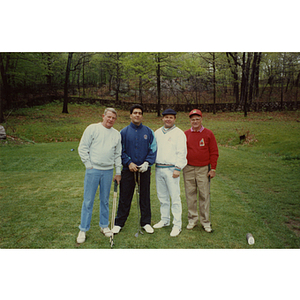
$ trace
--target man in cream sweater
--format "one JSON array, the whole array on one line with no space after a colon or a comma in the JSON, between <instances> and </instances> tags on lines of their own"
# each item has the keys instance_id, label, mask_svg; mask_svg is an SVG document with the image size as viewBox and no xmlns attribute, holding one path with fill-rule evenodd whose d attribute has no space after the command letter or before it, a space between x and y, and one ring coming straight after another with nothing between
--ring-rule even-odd
<instances>
[{"instance_id":1,"label":"man in cream sweater","mask_svg":"<svg viewBox=\"0 0 300 300\"><path fill-rule=\"evenodd\" d=\"M80 231L77 238L77 243L83 243L86 238L86 233L90 228L94 199L99 185L100 187L99 197L100 199L100 218L99 222L100 230L106 237L110 237L112 234L108 227L109 223L109 198L112 180L117 181L119 185L121 178L121 154L122 150L120 134L113 126L117 118L117 112L112 108L106 108L102 116L103 120L101 123L92 124L88 126L84 132L79 145L78 152L86 168L86 172L84 182L84 199L81 212L81 223L79 227ZM116 174L113 180L113 175L114 165L116 170Z\"/></svg>"},{"instance_id":2,"label":"man in cream sweater","mask_svg":"<svg viewBox=\"0 0 300 300\"><path fill-rule=\"evenodd\" d=\"M174 237L180 234L182 227L182 222L181 218L182 212L182 208L180 194L180 174L182 169L186 166L187 162L186 156L187 154L186 137L183 131L175 126L176 116L176 112L172 109L167 109L162 113L163 117L164 126L155 131L155 136L157 143L156 172L156 180L157 194L160 204L161 220L152 227L157 228L161 228L170 225L170 196L172 204L171 209L173 216L173 227L170 236Z\"/></svg>"}]
</instances>

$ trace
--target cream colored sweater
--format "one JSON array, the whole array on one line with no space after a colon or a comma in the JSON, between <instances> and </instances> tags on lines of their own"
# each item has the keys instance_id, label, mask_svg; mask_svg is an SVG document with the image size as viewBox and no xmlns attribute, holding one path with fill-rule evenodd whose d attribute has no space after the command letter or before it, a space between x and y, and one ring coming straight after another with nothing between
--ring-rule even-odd
<instances>
[{"instance_id":1,"label":"cream colored sweater","mask_svg":"<svg viewBox=\"0 0 300 300\"><path fill-rule=\"evenodd\" d=\"M100 123L88 125L83 134L78 148L78 152L80 156L82 161L87 169L92 168L103 170L107 170L112 169L115 165L116 171L116 175L121 175L121 153L122 149L121 142L121 137L120 132L113 128L107 129Z\"/></svg>"},{"instance_id":2,"label":"cream colored sweater","mask_svg":"<svg viewBox=\"0 0 300 300\"><path fill-rule=\"evenodd\" d=\"M182 169L186 166L187 162L186 158L187 154L186 136L182 130L175 126L174 127L165 132L162 127L155 131L155 136L157 144L157 149L156 164L170 164Z\"/></svg>"}]
</instances>

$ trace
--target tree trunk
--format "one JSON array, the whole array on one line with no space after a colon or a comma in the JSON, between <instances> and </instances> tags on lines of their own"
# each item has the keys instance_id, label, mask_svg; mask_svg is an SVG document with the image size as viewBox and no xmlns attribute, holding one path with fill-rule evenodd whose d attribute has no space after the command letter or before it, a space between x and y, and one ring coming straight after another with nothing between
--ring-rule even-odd
<instances>
[{"instance_id":1,"label":"tree trunk","mask_svg":"<svg viewBox=\"0 0 300 300\"><path fill-rule=\"evenodd\" d=\"M84 96L86 95L85 90L85 57L83 57L83 62L82 67L83 73L82 78L82 82L83 96Z\"/></svg>"},{"instance_id":2,"label":"tree trunk","mask_svg":"<svg viewBox=\"0 0 300 300\"><path fill-rule=\"evenodd\" d=\"M5 121L3 109L3 105L2 90L0 85L0 123L6 122Z\"/></svg>"},{"instance_id":3,"label":"tree trunk","mask_svg":"<svg viewBox=\"0 0 300 300\"><path fill-rule=\"evenodd\" d=\"M195 101L197 107L198 105L198 84L196 75L193 79L195 83L194 82L195 88Z\"/></svg>"},{"instance_id":4,"label":"tree trunk","mask_svg":"<svg viewBox=\"0 0 300 300\"><path fill-rule=\"evenodd\" d=\"M273 87L274 85L272 80L272 83L270 85L270 90L268 98L268 101L271 102L271 96L273 91Z\"/></svg>"},{"instance_id":5,"label":"tree trunk","mask_svg":"<svg viewBox=\"0 0 300 300\"><path fill-rule=\"evenodd\" d=\"M0 86L0 123L3 123L5 121L3 112L4 104L3 90L1 84ZM2 80L3 83L3 79L4 75L3 77L4 70L3 65L2 55L0 52L0 68Z\"/></svg>"},{"instance_id":6,"label":"tree trunk","mask_svg":"<svg viewBox=\"0 0 300 300\"><path fill-rule=\"evenodd\" d=\"M64 90L64 98L63 109L62 113L68 113L68 95L69 79L71 68L71 64L72 60L73 52L70 52L68 56L68 59L67 64L65 77Z\"/></svg>"},{"instance_id":7,"label":"tree trunk","mask_svg":"<svg viewBox=\"0 0 300 300\"><path fill-rule=\"evenodd\" d=\"M298 102L297 104L298 98L299 83L300 81L300 70L299 72L295 83L296 88L295 101L295 105L297 110L298 108Z\"/></svg>"},{"instance_id":8,"label":"tree trunk","mask_svg":"<svg viewBox=\"0 0 300 300\"><path fill-rule=\"evenodd\" d=\"M246 67L246 88L245 99L244 116L246 117L249 110L248 100L249 88L250 69L253 53L252 52L248 52L248 55Z\"/></svg>"},{"instance_id":9,"label":"tree trunk","mask_svg":"<svg viewBox=\"0 0 300 300\"><path fill-rule=\"evenodd\" d=\"M53 75L51 73L51 64L52 66L51 59L51 53L45 53L46 55L47 60L48 74L46 76L47 85L48 89L48 93L51 94L52 92L52 83Z\"/></svg>"},{"instance_id":10,"label":"tree trunk","mask_svg":"<svg viewBox=\"0 0 300 300\"><path fill-rule=\"evenodd\" d=\"M12 107L11 98L11 91L8 77L7 72L8 67L10 58L10 55L7 54L6 57L6 65L4 68L4 54L0 53L0 69L2 80L2 85L3 83L1 97L0 99L2 108L2 112L5 108L10 108Z\"/></svg>"},{"instance_id":11,"label":"tree trunk","mask_svg":"<svg viewBox=\"0 0 300 300\"><path fill-rule=\"evenodd\" d=\"M216 78L215 73L216 75L215 57L215 53L213 52L213 80L213 114L216 114Z\"/></svg>"},{"instance_id":12,"label":"tree trunk","mask_svg":"<svg viewBox=\"0 0 300 300\"><path fill-rule=\"evenodd\" d=\"M157 116L160 117L161 103L161 82L160 78L161 76L161 72L160 57L158 53L157 58L157 66L156 70L157 80Z\"/></svg>"},{"instance_id":13,"label":"tree trunk","mask_svg":"<svg viewBox=\"0 0 300 300\"><path fill-rule=\"evenodd\" d=\"M141 106L143 104L142 93L142 78L143 77L139 76L139 99Z\"/></svg>"},{"instance_id":14,"label":"tree trunk","mask_svg":"<svg viewBox=\"0 0 300 300\"><path fill-rule=\"evenodd\" d=\"M248 108L247 97L248 99L248 92L249 80L250 66L252 58L252 53L250 52L248 52L247 59L246 61L246 52L244 52L243 55L242 73L241 92L240 105L244 104L244 114L245 118L247 116Z\"/></svg>"},{"instance_id":15,"label":"tree trunk","mask_svg":"<svg viewBox=\"0 0 300 300\"><path fill-rule=\"evenodd\" d=\"M112 90L112 82L113 78L112 74L109 74L109 92L113 91Z\"/></svg>"},{"instance_id":16,"label":"tree trunk","mask_svg":"<svg viewBox=\"0 0 300 300\"><path fill-rule=\"evenodd\" d=\"M258 52L257 63L255 76L255 80L254 84L255 88L255 98L258 98L259 96L259 76L260 64L261 60L262 52Z\"/></svg>"},{"instance_id":17,"label":"tree trunk","mask_svg":"<svg viewBox=\"0 0 300 300\"><path fill-rule=\"evenodd\" d=\"M285 65L286 63L286 57L284 52L283 54L282 66L281 77L281 97L280 110L284 109L283 108L284 89L284 85L286 73Z\"/></svg>"},{"instance_id":18,"label":"tree trunk","mask_svg":"<svg viewBox=\"0 0 300 300\"><path fill-rule=\"evenodd\" d=\"M240 103L239 102L239 85L238 68L237 53L230 53L226 52L226 54L230 69L233 76L234 81L233 84L233 88L236 101L236 104ZM234 66L233 67L230 61L229 56L231 56L234 62Z\"/></svg>"},{"instance_id":19,"label":"tree trunk","mask_svg":"<svg viewBox=\"0 0 300 300\"><path fill-rule=\"evenodd\" d=\"M116 67L117 65L116 72L117 70L116 79L116 103L119 104L119 100L120 86L120 72L119 57L120 57L118 51L117 54L117 63Z\"/></svg>"},{"instance_id":20,"label":"tree trunk","mask_svg":"<svg viewBox=\"0 0 300 300\"><path fill-rule=\"evenodd\" d=\"M78 96L80 96L80 80L81 68L79 67L77 75L77 82Z\"/></svg>"},{"instance_id":21,"label":"tree trunk","mask_svg":"<svg viewBox=\"0 0 300 300\"><path fill-rule=\"evenodd\" d=\"M257 66L258 54L256 51L254 54L252 65L251 71L251 75L249 89L249 105L251 106L253 100L253 96L255 87L255 82L256 78L255 78L257 74Z\"/></svg>"},{"instance_id":22,"label":"tree trunk","mask_svg":"<svg viewBox=\"0 0 300 300\"><path fill-rule=\"evenodd\" d=\"M284 78L282 75L281 82L281 97L280 110L284 109L283 108L283 100L284 96L283 98L284 90Z\"/></svg>"}]
</instances>

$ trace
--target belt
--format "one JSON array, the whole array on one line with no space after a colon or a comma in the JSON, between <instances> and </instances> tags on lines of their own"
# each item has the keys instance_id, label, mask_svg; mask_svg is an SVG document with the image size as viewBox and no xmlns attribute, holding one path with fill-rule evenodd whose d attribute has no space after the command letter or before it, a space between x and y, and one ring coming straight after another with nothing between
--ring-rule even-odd
<instances>
[{"instance_id":1,"label":"belt","mask_svg":"<svg viewBox=\"0 0 300 300\"><path fill-rule=\"evenodd\" d=\"M160 168L164 168L175 167L175 165L171 164L162 164L156 163L156 167Z\"/></svg>"}]
</instances>

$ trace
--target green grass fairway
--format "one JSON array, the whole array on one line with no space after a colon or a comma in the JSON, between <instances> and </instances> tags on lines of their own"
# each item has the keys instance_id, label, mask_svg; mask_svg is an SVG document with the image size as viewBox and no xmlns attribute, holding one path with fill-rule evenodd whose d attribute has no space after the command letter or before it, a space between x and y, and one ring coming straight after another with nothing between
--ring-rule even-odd
<instances>
[{"instance_id":1,"label":"green grass fairway","mask_svg":"<svg viewBox=\"0 0 300 300\"><path fill-rule=\"evenodd\" d=\"M181 187L183 231L176 239L169 236L172 227L156 229L154 234L134 236L137 231L137 216L136 197L134 196L130 214L124 228L115 238L115 249L224 249L283 249L300 248L300 124L299 120L300 112L293 112L250 114L246 119L239 113L204 114L204 125L215 133L219 145L220 155L216 175L211 184L211 219L214 231L211 235L207 233L199 225L192 230L187 230L187 212L183 181L181 176ZM70 114L61 116L59 103L15 112L9 119L7 134L14 137L0 143L0 217L1 221L0 234L0 249L77 249L110 249L109 238L104 237L99 231L99 201L97 193L90 230L87 234L87 241L79 247L76 243L83 195L84 168L77 151L78 143L83 131L88 124L99 121L99 116L103 111L103 107L70 105ZM155 168L152 167L151 199L152 213L152 225L160 220L159 202L156 195L155 178ZM155 130L163 124L154 114L144 114L144 124ZM183 131L189 128L188 113L178 113L177 124ZM122 111L116 125L118 131L129 123L129 113ZM255 239L255 245L249 246L246 242L246 235L250 231ZM241 144L238 137L243 131L248 138ZM112 185L111 200L114 195Z\"/></svg>"}]
</instances>

